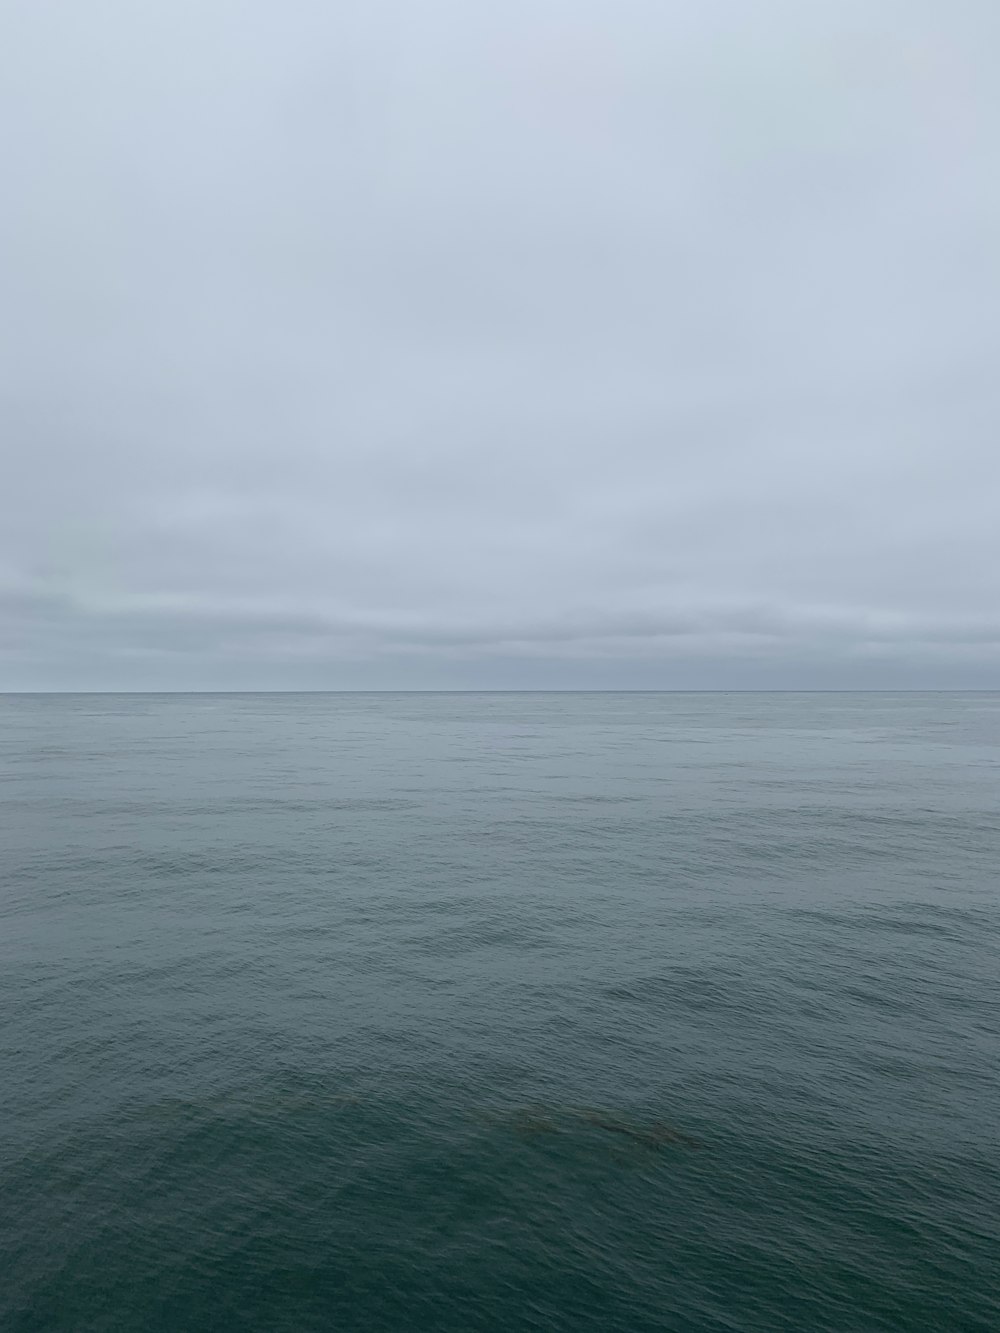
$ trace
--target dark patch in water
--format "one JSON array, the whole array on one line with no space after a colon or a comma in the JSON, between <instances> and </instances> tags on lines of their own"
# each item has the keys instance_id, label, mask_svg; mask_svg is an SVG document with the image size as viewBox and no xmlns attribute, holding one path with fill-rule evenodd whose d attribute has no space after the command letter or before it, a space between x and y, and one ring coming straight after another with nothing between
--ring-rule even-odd
<instances>
[{"instance_id":1,"label":"dark patch in water","mask_svg":"<svg viewBox=\"0 0 1000 1333\"><path fill-rule=\"evenodd\" d=\"M680 1130L664 1122L653 1122L647 1125L632 1123L594 1111L581 1113L587 1122L600 1129L629 1137L634 1141L651 1148L656 1148L669 1144L677 1144L696 1149L703 1147L700 1141Z\"/></svg>"}]
</instances>

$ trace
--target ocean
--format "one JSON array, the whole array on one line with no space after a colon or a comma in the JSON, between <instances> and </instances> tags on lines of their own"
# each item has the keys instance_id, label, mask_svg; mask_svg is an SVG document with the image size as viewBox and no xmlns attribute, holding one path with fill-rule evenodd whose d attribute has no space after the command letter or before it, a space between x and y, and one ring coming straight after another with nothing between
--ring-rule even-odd
<instances>
[{"instance_id":1,"label":"ocean","mask_svg":"<svg viewBox=\"0 0 1000 1333\"><path fill-rule=\"evenodd\" d=\"M1000 1329L1000 694L335 694L0 695L0 1328L6 1333L290 1331L802 1333Z\"/></svg>"}]
</instances>

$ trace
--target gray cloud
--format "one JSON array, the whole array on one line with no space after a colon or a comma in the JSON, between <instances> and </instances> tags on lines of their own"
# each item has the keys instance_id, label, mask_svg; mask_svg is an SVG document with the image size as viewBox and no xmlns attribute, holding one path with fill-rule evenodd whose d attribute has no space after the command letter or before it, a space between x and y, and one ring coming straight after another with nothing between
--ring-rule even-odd
<instances>
[{"instance_id":1,"label":"gray cloud","mask_svg":"<svg viewBox=\"0 0 1000 1333\"><path fill-rule=\"evenodd\" d=\"M0 688L579 686L994 686L998 680L1000 246L1000 95L992 69L1000 12L987 3L898 0L668 4L658 0L531 0L497 7L446 0L357 4L95 0L80 7L39 0L9 5L0 72L6 202L0 217Z\"/></svg>"}]
</instances>

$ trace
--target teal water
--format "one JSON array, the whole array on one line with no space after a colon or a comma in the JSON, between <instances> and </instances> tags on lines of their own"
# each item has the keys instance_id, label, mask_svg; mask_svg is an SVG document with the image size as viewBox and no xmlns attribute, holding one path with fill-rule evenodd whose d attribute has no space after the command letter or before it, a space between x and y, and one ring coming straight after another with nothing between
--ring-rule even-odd
<instances>
[{"instance_id":1,"label":"teal water","mask_svg":"<svg viewBox=\"0 0 1000 1333\"><path fill-rule=\"evenodd\" d=\"M1000 1329L1000 695L399 695L0 696L0 1329L14 1331L496 1330L763 1331Z\"/></svg>"}]
</instances>

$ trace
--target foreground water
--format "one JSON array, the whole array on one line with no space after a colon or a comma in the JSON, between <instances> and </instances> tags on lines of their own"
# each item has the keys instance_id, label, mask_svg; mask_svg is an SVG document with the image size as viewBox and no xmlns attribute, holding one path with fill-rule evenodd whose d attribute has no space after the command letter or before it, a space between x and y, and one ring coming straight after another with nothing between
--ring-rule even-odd
<instances>
[{"instance_id":1,"label":"foreground water","mask_svg":"<svg viewBox=\"0 0 1000 1333\"><path fill-rule=\"evenodd\" d=\"M440 1330L698 1330L996 1330L1000 1325L1000 892L1000 695L544 695L0 696L0 1272L0 1328L26 1330Z\"/></svg>"}]
</instances>

